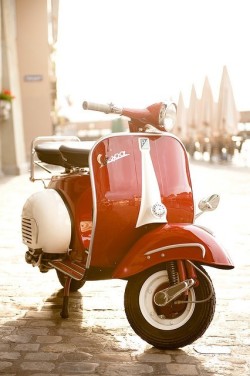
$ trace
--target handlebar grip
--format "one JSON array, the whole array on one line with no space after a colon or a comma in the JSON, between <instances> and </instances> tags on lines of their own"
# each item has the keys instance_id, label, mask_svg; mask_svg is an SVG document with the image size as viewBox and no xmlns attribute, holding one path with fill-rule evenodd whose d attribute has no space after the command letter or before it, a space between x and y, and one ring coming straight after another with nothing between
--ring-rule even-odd
<instances>
[{"instance_id":1,"label":"handlebar grip","mask_svg":"<svg viewBox=\"0 0 250 376\"><path fill-rule=\"evenodd\" d=\"M103 112L107 114L114 112L112 110L112 109L111 105L105 104L100 104L92 102L84 101L82 105L84 110L91 110L96 111Z\"/></svg>"}]
</instances>

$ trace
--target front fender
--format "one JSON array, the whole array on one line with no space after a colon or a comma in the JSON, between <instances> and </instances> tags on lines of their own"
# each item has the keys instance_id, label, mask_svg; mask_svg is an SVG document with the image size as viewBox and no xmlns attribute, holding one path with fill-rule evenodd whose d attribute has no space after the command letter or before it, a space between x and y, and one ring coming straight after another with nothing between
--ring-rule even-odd
<instances>
[{"instance_id":1,"label":"front fender","mask_svg":"<svg viewBox=\"0 0 250 376\"><path fill-rule=\"evenodd\" d=\"M235 268L225 249L218 243L213 235L203 228L192 224L167 224L158 227L145 235L136 242L117 267L113 274L113 278L126 278L160 263L172 260L189 260L196 261L202 264L219 268L230 269Z\"/></svg>"}]
</instances>

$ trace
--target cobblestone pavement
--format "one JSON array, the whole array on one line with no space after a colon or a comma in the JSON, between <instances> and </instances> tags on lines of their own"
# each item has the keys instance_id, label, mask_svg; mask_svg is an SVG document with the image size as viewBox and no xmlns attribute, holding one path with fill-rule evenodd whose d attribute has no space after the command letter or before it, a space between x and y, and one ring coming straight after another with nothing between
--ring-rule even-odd
<instances>
[{"instance_id":1,"label":"cobblestone pavement","mask_svg":"<svg viewBox=\"0 0 250 376\"><path fill-rule=\"evenodd\" d=\"M250 202L249 194L250 182L250 169L225 166L217 166L196 162L191 165L194 190L196 200L215 192L221 194L221 204L215 212L204 214L197 222L214 229L217 236L227 247L236 265L235 270L227 271L206 268L213 279L217 297L217 304L215 317L206 333L193 344L175 351L161 351L153 348L138 338L128 324L123 308L123 295L125 284L121 281L89 282L78 292L72 293L70 304L70 319L62 320L59 315L62 298L62 291L54 271L44 274L24 262L25 247L21 243L20 219L22 205L30 193L41 188L40 183L30 183L27 175L0 179L0 248L1 252L0 273L1 288L0 301L0 373L6 376L23 375L41 376L50 374L52 376L95 375L118 376L144 375L175 376L250 375L250 245L250 228L249 224Z\"/></svg>"}]
</instances>

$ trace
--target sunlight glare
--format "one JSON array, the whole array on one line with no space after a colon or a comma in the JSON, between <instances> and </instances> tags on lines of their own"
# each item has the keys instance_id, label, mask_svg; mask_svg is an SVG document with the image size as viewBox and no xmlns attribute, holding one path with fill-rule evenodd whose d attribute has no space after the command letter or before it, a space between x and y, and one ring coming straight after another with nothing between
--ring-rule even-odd
<instances>
[{"instance_id":1,"label":"sunlight glare","mask_svg":"<svg viewBox=\"0 0 250 376\"><path fill-rule=\"evenodd\" d=\"M248 0L232 0L228 2L212 0L174 0L105 0L60 0L59 31L57 50L57 69L59 100L63 102L64 96L70 96L75 106L80 107L83 100L97 101L103 103L112 102L124 106L143 106L155 102L168 99L178 100L179 92L183 93L185 105L188 106L192 84L196 86L197 95L200 96L206 75L210 81L215 101L217 101L220 81L224 64L227 66L235 96L236 104L239 110L249 109L250 85L250 54L248 37L250 33L249 12L250 4Z\"/></svg>"}]
</instances>

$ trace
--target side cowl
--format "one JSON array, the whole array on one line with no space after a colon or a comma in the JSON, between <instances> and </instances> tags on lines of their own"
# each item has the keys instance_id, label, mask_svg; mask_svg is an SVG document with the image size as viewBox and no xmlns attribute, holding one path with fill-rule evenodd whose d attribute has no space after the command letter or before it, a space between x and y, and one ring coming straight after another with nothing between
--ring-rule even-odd
<instances>
[{"instance_id":1,"label":"side cowl","mask_svg":"<svg viewBox=\"0 0 250 376\"><path fill-rule=\"evenodd\" d=\"M68 250L71 238L71 222L69 213L60 195L53 189L47 189L40 192L37 192L30 196L23 207L22 216L22 233L23 243L31 249L41 249L46 253L66 253Z\"/></svg>"}]
</instances>

